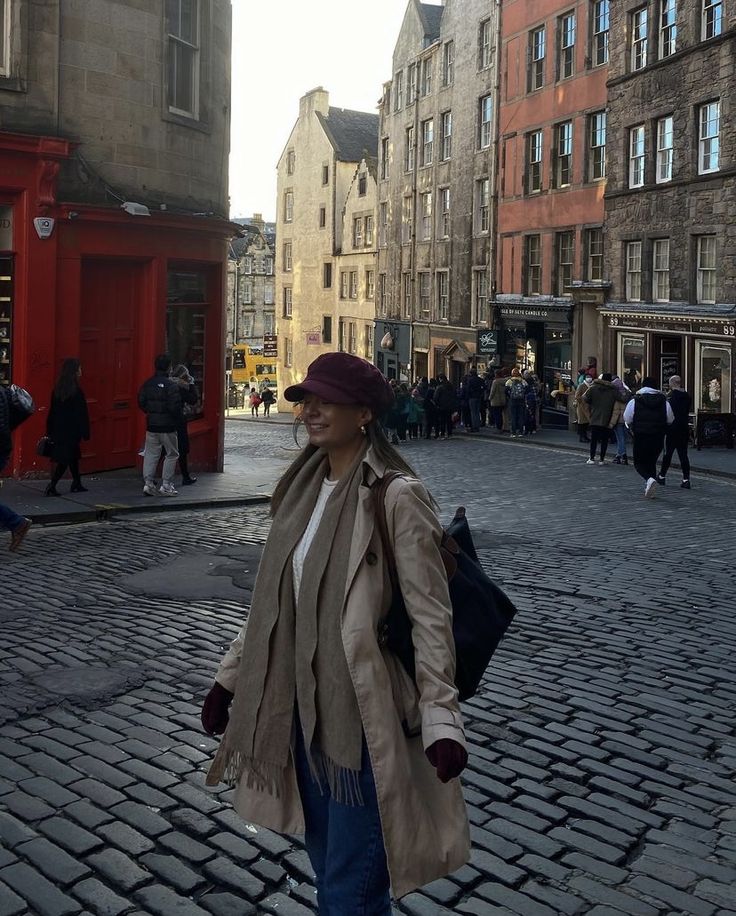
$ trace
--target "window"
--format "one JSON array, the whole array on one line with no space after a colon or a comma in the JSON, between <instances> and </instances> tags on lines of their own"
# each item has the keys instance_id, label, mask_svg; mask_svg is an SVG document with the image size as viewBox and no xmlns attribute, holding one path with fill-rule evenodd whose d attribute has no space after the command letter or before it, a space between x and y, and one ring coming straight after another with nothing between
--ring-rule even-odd
<instances>
[{"instance_id":1,"label":"window","mask_svg":"<svg viewBox=\"0 0 736 916\"><path fill-rule=\"evenodd\" d=\"M407 127L405 134L405 171L410 172L414 169L416 155L415 146L415 136L414 127Z\"/></svg>"},{"instance_id":2,"label":"window","mask_svg":"<svg viewBox=\"0 0 736 916\"><path fill-rule=\"evenodd\" d=\"M422 123L422 155L421 162L422 166L427 166L432 164L433 160L433 119L428 119Z\"/></svg>"},{"instance_id":3,"label":"window","mask_svg":"<svg viewBox=\"0 0 736 916\"><path fill-rule=\"evenodd\" d=\"M476 207L476 222L475 229L476 233L487 233L490 228L490 179L481 179L476 181L476 193L475 197Z\"/></svg>"},{"instance_id":4,"label":"window","mask_svg":"<svg viewBox=\"0 0 736 916\"><path fill-rule=\"evenodd\" d=\"M388 202L382 201L379 205L379 247L387 247L388 223Z\"/></svg>"},{"instance_id":5,"label":"window","mask_svg":"<svg viewBox=\"0 0 736 916\"><path fill-rule=\"evenodd\" d=\"M449 316L449 271L437 271L437 312L438 320L443 321L447 321Z\"/></svg>"},{"instance_id":6,"label":"window","mask_svg":"<svg viewBox=\"0 0 736 916\"><path fill-rule=\"evenodd\" d=\"M600 111L589 116L589 152L588 167L589 171L588 180L593 181L605 178L606 174L606 142L607 116L605 111Z\"/></svg>"},{"instance_id":7,"label":"window","mask_svg":"<svg viewBox=\"0 0 736 916\"><path fill-rule=\"evenodd\" d=\"M670 239L655 239L653 243L653 300L660 302L669 301L670 297L669 262L670 258Z\"/></svg>"},{"instance_id":8,"label":"window","mask_svg":"<svg viewBox=\"0 0 736 916\"><path fill-rule=\"evenodd\" d=\"M481 98L479 102L479 149L486 149L490 147L491 143L492 101L492 96L488 95Z\"/></svg>"},{"instance_id":9,"label":"window","mask_svg":"<svg viewBox=\"0 0 736 916\"><path fill-rule=\"evenodd\" d=\"M555 154L554 187L559 188L570 186L572 179L573 123L569 121L556 125L555 130Z\"/></svg>"},{"instance_id":10,"label":"window","mask_svg":"<svg viewBox=\"0 0 736 916\"><path fill-rule=\"evenodd\" d=\"M348 273L345 271L341 271L340 276L340 299L348 299Z\"/></svg>"},{"instance_id":11,"label":"window","mask_svg":"<svg viewBox=\"0 0 736 916\"><path fill-rule=\"evenodd\" d=\"M289 319L292 317L292 287L284 287L283 292L283 317Z\"/></svg>"},{"instance_id":12,"label":"window","mask_svg":"<svg viewBox=\"0 0 736 916\"><path fill-rule=\"evenodd\" d=\"M273 275L274 269L274 261L273 257L265 257L265 264L264 268L267 275Z\"/></svg>"},{"instance_id":13,"label":"window","mask_svg":"<svg viewBox=\"0 0 736 916\"><path fill-rule=\"evenodd\" d=\"M364 221L365 229L365 247L372 247L374 242L374 217L370 215L365 217Z\"/></svg>"},{"instance_id":14,"label":"window","mask_svg":"<svg viewBox=\"0 0 736 916\"><path fill-rule=\"evenodd\" d=\"M348 351L354 355L357 351L357 323L351 320L348 324Z\"/></svg>"},{"instance_id":15,"label":"window","mask_svg":"<svg viewBox=\"0 0 736 916\"><path fill-rule=\"evenodd\" d=\"M292 367L293 363L293 347L291 338L286 337L284 340L284 349L285 353L284 360L285 367L288 368Z\"/></svg>"},{"instance_id":16,"label":"window","mask_svg":"<svg viewBox=\"0 0 736 916\"><path fill-rule=\"evenodd\" d=\"M421 67L421 92L422 96L427 96L431 94L432 88L432 75L434 58L432 57L423 59Z\"/></svg>"},{"instance_id":17,"label":"window","mask_svg":"<svg viewBox=\"0 0 736 916\"><path fill-rule=\"evenodd\" d=\"M419 272L419 297L420 317L425 320L429 320L431 316L431 276L429 272Z\"/></svg>"},{"instance_id":18,"label":"window","mask_svg":"<svg viewBox=\"0 0 736 916\"><path fill-rule=\"evenodd\" d=\"M332 344L332 333L333 321L332 316L324 315L322 323L322 342L325 344Z\"/></svg>"},{"instance_id":19,"label":"window","mask_svg":"<svg viewBox=\"0 0 736 916\"><path fill-rule=\"evenodd\" d=\"M697 302L702 303L715 303L716 299L716 236L700 236L697 240Z\"/></svg>"},{"instance_id":20,"label":"window","mask_svg":"<svg viewBox=\"0 0 736 916\"><path fill-rule=\"evenodd\" d=\"M358 271L351 271L349 274L349 299L358 299Z\"/></svg>"},{"instance_id":21,"label":"window","mask_svg":"<svg viewBox=\"0 0 736 916\"><path fill-rule=\"evenodd\" d=\"M202 403L207 398L205 380L208 374L205 355L210 351L207 338L209 321L211 291L207 271L194 269L172 268L167 271L165 345L174 365L186 363L198 389ZM5 332L4 339L0 338L0 343L10 350L10 325L13 315L13 258L0 259L0 320L4 319L0 326ZM0 377L4 376L7 384L11 382L10 374L11 364L0 364ZM12 357L12 350L0 358L10 361ZM196 414L201 416L202 406L200 402L196 407Z\"/></svg>"},{"instance_id":22,"label":"window","mask_svg":"<svg viewBox=\"0 0 736 916\"><path fill-rule=\"evenodd\" d=\"M363 248L363 227L364 225L362 216L353 219L353 248Z\"/></svg>"},{"instance_id":23,"label":"window","mask_svg":"<svg viewBox=\"0 0 736 916\"><path fill-rule=\"evenodd\" d=\"M247 274L253 274L253 255L247 255L244 260L244 272Z\"/></svg>"},{"instance_id":24,"label":"window","mask_svg":"<svg viewBox=\"0 0 736 916\"><path fill-rule=\"evenodd\" d=\"M341 353L345 351L345 321L343 318L339 318L338 323L338 349Z\"/></svg>"},{"instance_id":25,"label":"window","mask_svg":"<svg viewBox=\"0 0 736 916\"><path fill-rule=\"evenodd\" d=\"M676 19L677 14L676 9L676 0L661 0L660 15L659 46L659 59L665 58L675 53L676 47L677 26Z\"/></svg>"},{"instance_id":26,"label":"window","mask_svg":"<svg viewBox=\"0 0 736 916\"><path fill-rule=\"evenodd\" d=\"M286 171L289 176L293 175L295 170L295 151L290 149L287 153Z\"/></svg>"},{"instance_id":27,"label":"window","mask_svg":"<svg viewBox=\"0 0 736 916\"><path fill-rule=\"evenodd\" d=\"M254 337L255 329L255 315L252 311L243 315L243 328L241 337L246 339Z\"/></svg>"},{"instance_id":28,"label":"window","mask_svg":"<svg viewBox=\"0 0 736 916\"><path fill-rule=\"evenodd\" d=\"M656 183L662 183L672 180L673 168L673 116L668 116L657 120L657 147L656 170Z\"/></svg>"},{"instance_id":29,"label":"window","mask_svg":"<svg viewBox=\"0 0 736 916\"><path fill-rule=\"evenodd\" d=\"M558 19L558 79L562 80L570 77L574 74L575 40L576 24L574 12L569 12Z\"/></svg>"},{"instance_id":30,"label":"window","mask_svg":"<svg viewBox=\"0 0 736 916\"><path fill-rule=\"evenodd\" d=\"M365 272L365 279L366 299L374 300L375 294L375 274L373 269L367 269Z\"/></svg>"},{"instance_id":31,"label":"window","mask_svg":"<svg viewBox=\"0 0 736 916\"><path fill-rule=\"evenodd\" d=\"M572 279L574 252L574 235L573 231L565 231L557 233L557 279L556 294L559 296L569 296Z\"/></svg>"},{"instance_id":32,"label":"window","mask_svg":"<svg viewBox=\"0 0 736 916\"><path fill-rule=\"evenodd\" d=\"M701 34L702 40L708 40L721 34L723 23L723 5L722 0L703 0L702 19L702 27Z\"/></svg>"},{"instance_id":33,"label":"window","mask_svg":"<svg viewBox=\"0 0 736 916\"><path fill-rule=\"evenodd\" d=\"M601 66L607 63L609 58L609 35L610 17L609 0L597 0L593 3L592 30L592 39L591 58L593 66Z\"/></svg>"},{"instance_id":34,"label":"window","mask_svg":"<svg viewBox=\"0 0 736 916\"><path fill-rule=\"evenodd\" d=\"M199 0L168 0L166 5L168 38L168 108L174 113L194 118L198 118L199 62ZM4 28L0 29L0 41L4 40L7 25L3 23ZM4 8L8 5L3 2L0 6Z\"/></svg>"},{"instance_id":35,"label":"window","mask_svg":"<svg viewBox=\"0 0 736 916\"><path fill-rule=\"evenodd\" d=\"M10 63L9 59L10 49L10 14L9 3L5 0L0 0L0 76L10 76Z\"/></svg>"},{"instance_id":36,"label":"window","mask_svg":"<svg viewBox=\"0 0 736 916\"><path fill-rule=\"evenodd\" d=\"M263 314L264 328L264 335L270 336L275 334L275 316L273 312L269 312ZM272 299L270 304L274 304Z\"/></svg>"},{"instance_id":37,"label":"window","mask_svg":"<svg viewBox=\"0 0 736 916\"><path fill-rule=\"evenodd\" d=\"M642 241L634 241L626 244L626 275L625 290L627 301L641 301L641 295Z\"/></svg>"},{"instance_id":38,"label":"window","mask_svg":"<svg viewBox=\"0 0 736 916\"><path fill-rule=\"evenodd\" d=\"M542 190L542 167L543 145L543 132L539 130L528 134L527 139L527 166L526 170L527 178L527 193L535 193Z\"/></svg>"},{"instance_id":39,"label":"window","mask_svg":"<svg viewBox=\"0 0 736 916\"><path fill-rule=\"evenodd\" d=\"M439 233L441 238L449 238L451 229L450 206L450 189L446 187L439 190Z\"/></svg>"},{"instance_id":40,"label":"window","mask_svg":"<svg viewBox=\"0 0 736 916\"><path fill-rule=\"evenodd\" d=\"M253 282L251 278L244 278L242 285L242 303L248 305L253 303Z\"/></svg>"},{"instance_id":41,"label":"window","mask_svg":"<svg viewBox=\"0 0 736 916\"><path fill-rule=\"evenodd\" d=\"M421 240L428 240L431 238L432 218L432 192L426 192L421 195Z\"/></svg>"},{"instance_id":42,"label":"window","mask_svg":"<svg viewBox=\"0 0 736 916\"><path fill-rule=\"evenodd\" d=\"M274 305L274 287L273 283L266 283L264 287L264 305Z\"/></svg>"},{"instance_id":43,"label":"window","mask_svg":"<svg viewBox=\"0 0 736 916\"><path fill-rule=\"evenodd\" d=\"M322 173L322 185L325 186L329 184L329 165L323 165L321 175Z\"/></svg>"},{"instance_id":44,"label":"window","mask_svg":"<svg viewBox=\"0 0 736 916\"><path fill-rule=\"evenodd\" d=\"M386 137L381 139L381 157L380 174L381 180L385 180L389 178L389 138Z\"/></svg>"},{"instance_id":45,"label":"window","mask_svg":"<svg viewBox=\"0 0 736 916\"><path fill-rule=\"evenodd\" d=\"M599 228L586 230L587 269L585 278L589 281L603 281L603 230Z\"/></svg>"},{"instance_id":46,"label":"window","mask_svg":"<svg viewBox=\"0 0 736 916\"><path fill-rule=\"evenodd\" d=\"M284 194L284 221L290 224L293 220L294 196L293 191L287 190Z\"/></svg>"},{"instance_id":47,"label":"window","mask_svg":"<svg viewBox=\"0 0 736 916\"><path fill-rule=\"evenodd\" d=\"M525 258L524 267L525 271L524 286L525 295L530 296L536 296L541 295L542 289L541 237L538 234L526 236L525 241ZM563 233L563 235L573 235L570 233Z\"/></svg>"},{"instance_id":48,"label":"window","mask_svg":"<svg viewBox=\"0 0 736 916\"><path fill-rule=\"evenodd\" d=\"M364 349L364 357L369 360L372 360L374 355L374 324L365 324L365 333L364 338L365 342Z\"/></svg>"},{"instance_id":49,"label":"window","mask_svg":"<svg viewBox=\"0 0 736 916\"><path fill-rule=\"evenodd\" d=\"M360 173L358 180L358 196L362 197L366 196L367 190L367 177L366 173Z\"/></svg>"},{"instance_id":50,"label":"window","mask_svg":"<svg viewBox=\"0 0 736 916\"><path fill-rule=\"evenodd\" d=\"M732 374L732 355L730 341L720 345L712 341L695 341L695 405L698 410L720 413L727 413L731 411ZM724 324L724 332L730 326Z\"/></svg>"},{"instance_id":51,"label":"window","mask_svg":"<svg viewBox=\"0 0 736 916\"><path fill-rule=\"evenodd\" d=\"M704 174L719 171L719 144L720 122L720 101L714 101L700 107L699 118L699 137L698 174Z\"/></svg>"},{"instance_id":52,"label":"window","mask_svg":"<svg viewBox=\"0 0 736 916\"><path fill-rule=\"evenodd\" d=\"M450 40L445 43L443 49L442 74L442 83L443 87L450 86L454 80L454 58L455 52L454 45L454 41Z\"/></svg>"},{"instance_id":53,"label":"window","mask_svg":"<svg viewBox=\"0 0 736 916\"><path fill-rule=\"evenodd\" d=\"M326 206L320 206L319 211L319 228L326 228Z\"/></svg>"},{"instance_id":54,"label":"window","mask_svg":"<svg viewBox=\"0 0 736 916\"><path fill-rule=\"evenodd\" d=\"M378 296L378 310L380 315L385 316L387 312L388 303L387 298L387 277L386 273L379 273Z\"/></svg>"},{"instance_id":55,"label":"window","mask_svg":"<svg viewBox=\"0 0 736 916\"><path fill-rule=\"evenodd\" d=\"M545 29L543 27L530 32L529 40L529 61L528 84L528 91L533 92L543 87L544 81L545 39Z\"/></svg>"},{"instance_id":56,"label":"window","mask_svg":"<svg viewBox=\"0 0 736 916\"><path fill-rule=\"evenodd\" d=\"M412 64L408 66L407 77L407 98L406 100L407 106L411 105L416 101L417 79L417 64Z\"/></svg>"},{"instance_id":57,"label":"window","mask_svg":"<svg viewBox=\"0 0 736 916\"><path fill-rule=\"evenodd\" d=\"M332 287L332 276L333 266L331 262L325 262L323 265L323 288L327 289Z\"/></svg>"},{"instance_id":58,"label":"window","mask_svg":"<svg viewBox=\"0 0 736 916\"><path fill-rule=\"evenodd\" d=\"M441 114L441 159L445 161L451 158L452 146L452 113L448 111Z\"/></svg>"},{"instance_id":59,"label":"window","mask_svg":"<svg viewBox=\"0 0 736 916\"><path fill-rule=\"evenodd\" d=\"M286 273L292 271L292 242L286 242L283 246L283 269Z\"/></svg>"},{"instance_id":60,"label":"window","mask_svg":"<svg viewBox=\"0 0 736 916\"><path fill-rule=\"evenodd\" d=\"M644 125L639 125L630 129L629 134L629 187L632 188L642 187L644 185L645 173L645 129Z\"/></svg>"},{"instance_id":61,"label":"window","mask_svg":"<svg viewBox=\"0 0 736 916\"><path fill-rule=\"evenodd\" d=\"M401 110L403 106L403 70L396 73L394 80L394 110L397 111Z\"/></svg>"},{"instance_id":62,"label":"window","mask_svg":"<svg viewBox=\"0 0 736 916\"><path fill-rule=\"evenodd\" d=\"M402 231L401 236L402 244L407 244L411 242L412 234L413 211L412 198L408 196L402 199Z\"/></svg>"},{"instance_id":63,"label":"window","mask_svg":"<svg viewBox=\"0 0 736 916\"><path fill-rule=\"evenodd\" d=\"M475 295L474 296L475 313L474 318L475 323L488 323L488 274L485 268L474 270L473 274Z\"/></svg>"},{"instance_id":64,"label":"window","mask_svg":"<svg viewBox=\"0 0 736 916\"><path fill-rule=\"evenodd\" d=\"M404 318L411 319L412 315L412 277L410 272L404 272L402 276L402 313Z\"/></svg>"},{"instance_id":65,"label":"window","mask_svg":"<svg viewBox=\"0 0 736 916\"><path fill-rule=\"evenodd\" d=\"M485 69L491 66L491 51L492 47L491 38L491 21L488 19L480 23L479 30L478 65L478 69Z\"/></svg>"},{"instance_id":66,"label":"window","mask_svg":"<svg viewBox=\"0 0 736 916\"><path fill-rule=\"evenodd\" d=\"M647 7L643 7L631 13L631 71L637 71L647 66L647 60L648 20L648 11Z\"/></svg>"}]
</instances>

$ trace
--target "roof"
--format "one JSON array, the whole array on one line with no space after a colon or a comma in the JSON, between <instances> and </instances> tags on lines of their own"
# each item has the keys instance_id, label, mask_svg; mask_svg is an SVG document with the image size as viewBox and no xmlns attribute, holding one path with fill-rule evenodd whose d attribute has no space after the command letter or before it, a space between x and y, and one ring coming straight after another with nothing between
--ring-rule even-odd
<instances>
[{"instance_id":1,"label":"roof","mask_svg":"<svg viewBox=\"0 0 736 916\"><path fill-rule=\"evenodd\" d=\"M430 44L440 38L441 21L443 13L444 7L432 4L424 3L416 3L425 29L425 37Z\"/></svg>"},{"instance_id":2,"label":"roof","mask_svg":"<svg viewBox=\"0 0 736 916\"><path fill-rule=\"evenodd\" d=\"M365 157L376 157L378 152L379 132L379 115L345 109L330 107L327 117L317 111L317 116L336 152L337 159L346 162L359 162Z\"/></svg>"}]
</instances>

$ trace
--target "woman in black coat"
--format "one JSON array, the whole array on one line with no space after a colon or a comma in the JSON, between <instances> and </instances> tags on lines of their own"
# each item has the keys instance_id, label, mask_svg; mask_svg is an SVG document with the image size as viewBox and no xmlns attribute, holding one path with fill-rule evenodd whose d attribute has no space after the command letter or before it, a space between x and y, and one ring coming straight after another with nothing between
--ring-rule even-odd
<instances>
[{"instance_id":1,"label":"woman in black coat","mask_svg":"<svg viewBox=\"0 0 736 916\"><path fill-rule=\"evenodd\" d=\"M81 366L77 358L66 358L63 363L59 378L52 394L50 407L47 419L46 432L52 443L51 458L56 464L51 480L45 491L46 496L59 496L56 486L68 467L72 475L71 492L86 492L86 488L82 485L79 468L79 460L81 456L80 444L81 440L89 440L90 435L88 410L85 396L79 385Z\"/></svg>"}]
</instances>

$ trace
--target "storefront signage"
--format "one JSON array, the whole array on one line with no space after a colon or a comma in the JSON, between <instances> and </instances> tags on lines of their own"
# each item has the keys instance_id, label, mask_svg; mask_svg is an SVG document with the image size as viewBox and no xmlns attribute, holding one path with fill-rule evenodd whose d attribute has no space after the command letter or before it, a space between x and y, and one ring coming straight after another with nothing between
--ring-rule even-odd
<instances>
[{"instance_id":1,"label":"storefront signage","mask_svg":"<svg viewBox=\"0 0 736 916\"><path fill-rule=\"evenodd\" d=\"M13 250L13 210L11 206L0 205L0 250Z\"/></svg>"},{"instance_id":2,"label":"storefront signage","mask_svg":"<svg viewBox=\"0 0 736 916\"><path fill-rule=\"evenodd\" d=\"M320 331L313 331L306 334L306 342L308 346L320 346L322 343L322 335Z\"/></svg>"},{"instance_id":3,"label":"storefront signage","mask_svg":"<svg viewBox=\"0 0 736 916\"><path fill-rule=\"evenodd\" d=\"M487 330L477 331L477 338L476 351L478 356L492 356L496 354L498 350L498 335L497 331Z\"/></svg>"},{"instance_id":4,"label":"storefront signage","mask_svg":"<svg viewBox=\"0 0 736 916\"><path fill-rule=\"evenodd\" d=\"M666 331L714 335L736 338L736 320L723 322L717 319L707 322L701 319L697 321L682 319L648 319L625 316L608 316L610 328L625 328L641 330Z\"/></svg>"},{"instance_id":5,"label":"storefront signage","mask_svg":"<svg viewBox=\"0 0 736 916\"><path fill-rule=\"evenodd\" d=\"M503 317L517 318L518 317L529 319L546 319L550 316L548 310L544 309L529 307L530 308L518 307L509 307L501 306L501 313Z\"/></svg>"},{"instance_id":6,"label":"storefront signage","mask_svg":"<svg viewBox=\"0 0 736 916\"><path fill-rule=\"evenodd\" d=\"M265 335L264 338L263 354L264 358L277 358L278 354L277 335Z\"/></svg>"},{"instance_id":7,"label":"storefront signage","mask_svg":"<svg viewBox=\"0 0 736 916\"><path fill-rule=\"evenodd\" d=\"M410 327L408 323L401 322L383 321L378 320L376 324L375 338L378 343L377 352L381 351L396 358L400 364L405 365L409 362L409 341Z\"/></svg>"}]
</instances>

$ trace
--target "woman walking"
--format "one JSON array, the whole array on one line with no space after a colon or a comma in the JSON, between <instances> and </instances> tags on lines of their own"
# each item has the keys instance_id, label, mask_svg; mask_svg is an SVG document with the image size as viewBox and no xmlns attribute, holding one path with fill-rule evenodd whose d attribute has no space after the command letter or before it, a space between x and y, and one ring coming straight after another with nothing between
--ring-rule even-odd
<instances>
[{"instance_id":1,"label":"woman walking","mask_svg":"<svg viewBox=\"0 0 736 916\"><path fill-rule=\"evenodd\" d=\"M284 833L305 833L307 850L316 875L319 913L358 916L391 916L390 889L398 897L461 866L469 856L468 824L458 778L468 759L454 680L454 652L448 586L439 551L442 532L426 490L383 434L379 417L390 405L391 391L377 368L347 353L327 353L313 361L303 382L284 391L285 399L302 403L309 444L282 477L272 498L273 523L260 566L248 622L225 655L203 708L202 721L208 734L226 733L206 780L212 786L224 778L235 785L234 806L245 819ZM385 507L404 599L412 623L417 670L416 687L390 650L379 646L377 631L392 598L374 515L372 487L392 468L403 473L387 487Z\"/></svg>"},{"instance_id":2,"label":"woman walking","mask_svg":"<svg viewBox=\"0 0 736 916\"><path fill-rule=\"evenodd\" d=\"M56 487L68 468L72 475L71 492L84 492L88 490L82 485L79 467L79 461L81 456L80 441L90 439L89 417L86 399L79 383L81 375L81 364L77 358L67 358L63 362L60 374L52 394L50 408L47 418L46 433L52 443L51 459L56 463L51 480L45 491L45 496L59 496Z\"/></svg>"}]
</instances>

